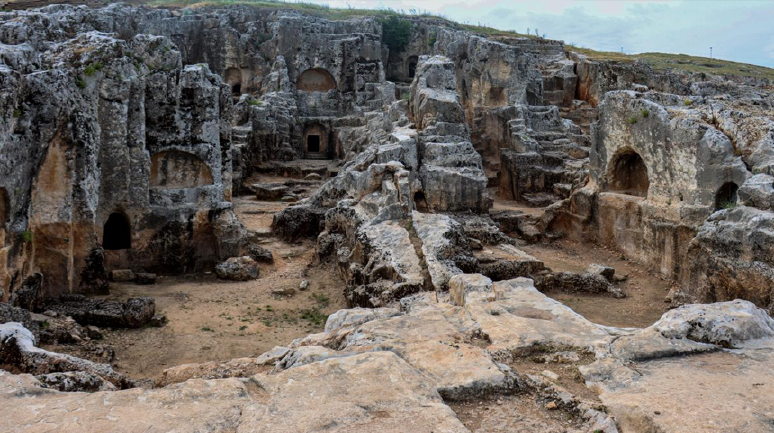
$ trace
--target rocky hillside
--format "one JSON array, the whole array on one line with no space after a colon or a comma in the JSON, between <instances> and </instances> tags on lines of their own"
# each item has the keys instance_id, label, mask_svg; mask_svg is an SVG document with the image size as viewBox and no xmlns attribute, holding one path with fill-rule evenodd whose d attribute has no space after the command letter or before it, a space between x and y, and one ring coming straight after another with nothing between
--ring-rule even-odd
<instances>
[{"instance_id":1,"label":"rocky hillside","mask_svg":"<svg viewBox=\"0 0 774 433\"><path fill-rule=\"evenodd\" d=\"M4 391L2 431L204 431L645 432L766 431L770 426L774 291L774 97L764 72L724 64L714 75L693 64L674 70L663 57L646 55L632 61L566 47L562 42L465 27L439 18L271 3L174 5L160 0L149 7L115 3L102 8L68 5L0 12L0 313L0 386ZM340 292L348 307L326 318L307 311L324 329L257 356L172 366L155 382L127 376L111 365L43 349L40 344L67 343L77 348L106 329L129 328L138 335L164 323L152 298L104 299L115 283L154 284L158 275L199 277L213 273L225 281L258 281L250 290L269 290L256 263L275 260L261 244L269 235L289 245L308 243L311 267L330 266L341 279ZM561 249L561 241L603 248L664 283L657 303L673 307L648 328L597 325L550 296L560 294L615 302L638 292L637 274L623 275L595 259L588 267L559 270L555 258L527 254L529 244ZM266 232L248 231L234 212L236 195L287 204L265 218Z\"/></svg>"}]
</instances>

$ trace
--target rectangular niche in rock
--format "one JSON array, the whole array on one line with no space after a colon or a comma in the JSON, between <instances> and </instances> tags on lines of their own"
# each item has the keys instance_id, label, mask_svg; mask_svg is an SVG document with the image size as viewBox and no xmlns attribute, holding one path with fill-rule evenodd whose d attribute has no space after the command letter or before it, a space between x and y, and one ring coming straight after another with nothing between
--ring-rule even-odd
<instances>
[{"instance_id":1,"label":"rectangular niche in rock","mask_svg":"<svg viewBox=\"0 0 774 433\"><path fill-rule=\"evenodd\" d=\"M320 151L320 136L318 135L308 135L307 138L307 152L310 153L319 153Z\"/></svg>"}]
</instances>

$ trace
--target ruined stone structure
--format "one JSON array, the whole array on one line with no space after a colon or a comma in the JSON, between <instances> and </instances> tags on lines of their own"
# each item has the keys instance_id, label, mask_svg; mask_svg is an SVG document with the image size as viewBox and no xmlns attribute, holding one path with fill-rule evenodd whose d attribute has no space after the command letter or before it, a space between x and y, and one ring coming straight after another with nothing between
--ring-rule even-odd
<instances>
[{"instance_id":1,"label":"ruined stone structure","mask_svg":"<svg viewBox=\"0 0 774 433\"><path fill-rule=\"evenodd\" d=\"M49 28L50 39L29 40L27 35L13 31L6 36L17 44L6 49L6 56L20 52L13 47L48 47L54 53L43 60L38 51L15 69L4 69L3 105L7 107L3 121L3 186L6 218L2 265L0 269L6 299L30 274L41 271L45 275L44 294L106 292L108 270L130 268L137 271L178 272L201 270L237 252L245 233L231 211L231 152L229 114L232 106L226 86L204 66L182 65L180 55L167 38L139 36L126 41L96 32L84 33L73 39L57 40L55 30ZM45 60L53 69L32 73Z\"/></svg>"},{"instance_id":2,"label":"ruined stone structure","mask_svg":"<svg viewBox=\"0 0 774 433\"><path fill-rule=\"evenodd\" d=\"M771 377L771 351L774 343L774 158L774 94L765 80L654 70L644 63L596 61L566 50L562 42L516 36L485 37L438 18L402 17L410 26L408 40L398 48L383 36L391 21L372 17L331 20L293 10L240 6L170 10L114 4L98 9L62 5L0 14L0 348L0 387L6 397L2 431L55 423L59 431L468 431L450 405L528 394L548 410L561 410L577 431L629 432L646 431L737 431L745 426L770 427L771 390L756 391L753 404L740 397ZM290 244L307 238L314 265L335 267L348 308L329 316L323 331L284 344L258 358L171 367L157 389L121 390L142 385L105 365L42 349L40 343L82 340L88 326L133 327L162 322L150 297L108 302L79 295L108 294L109 280L154 283L156 276L214 272L222 280L251 281L262 291L258 262L271 263L274 256L255 241L267 233L248 232L233 209L235 197L246 193L284 205L274 214L270 233ZM626 297L614 269L596 264L581 272L557 272L522 249L527 244L562 239L601 245L664 277L672 310L649 328L617 328L595 324L547 295L559 292L614 298ZM594 391L594 399L572 394L547 374L525 374L516 367L523 362L573 365L576 382ZM696 395L697 413L659 416L661 401L680 405L688 389ZM729 389L721 403L702 393L694 378L720 381ZM294 177L294 183L255 183L255 175ZM711 362L720 362L740 380L718 378ZM68 415L75 404L81 409L77 423Z\"/></svg>"}]
</instances>

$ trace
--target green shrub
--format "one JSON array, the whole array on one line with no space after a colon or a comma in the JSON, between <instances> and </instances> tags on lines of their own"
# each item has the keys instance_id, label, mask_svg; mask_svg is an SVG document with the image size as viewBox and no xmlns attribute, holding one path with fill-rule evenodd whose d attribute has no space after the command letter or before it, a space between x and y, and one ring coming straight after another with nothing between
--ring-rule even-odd
<instances>
[{"instance_id":1,"label":"green shrub","mask_svg":"<svg viewBox=\"0 0 774 433\"><path fill-rule=\"evenodd\" d=\"M628 118L627 121L630 124L636 124L638 120L636 119L638 118L631 116L633 117Z\"/></svg>"},{"instance_id":2,"label":"green shrub","mask_svg":"<svg viewBox=\"0 0 774 433\"><path fill-rule=\"evenodd\" d=\"M430 34L428 41L428 45L432 48L435 44L437 40L437 32L434 32Z\"/></svg>"},{"instance_id":3,"label":"green shrub","mask_svg":"<svg viewBox=\"0 0 774 433\"><path fill-rule=\"evenodd\" d=\"M684 101L684 105L686 106L690 106L692 103L693 102L689 99L685 99Z\"/></svg>"},{"instance_id":4,"label":"green shrub","mask_svg":"<svg viewBox=\"0 0 774 433\"><path fill-rule=\"evenodd\" d=\"M329 304L330 299L327 295L318 293L314 293L311 297L317 302L321 309L322 308L326 308Z\"/></svg>"},{"instance_id":5,"label":"green shrub","mask_svg":"<svg viewBox=\"0 0 774 433\"><path fill-rule=\"evenodd\" d=\"M76 86L81 89L82 89L86 88L86 84L85 80L81 77L77 77L75 82Z\"/></svg>"},{"instance_id":6,"label":"green shrub","mask_svg":"<svg viewBox=\"0 0 774 433\"><path fill-rule=\"evenodd\" d=\"M737 203L732 201L724 201L719 204L720 209L732 209L736 207L737 205Z\"/></svg>"},{"instance_id":7,"label":"green shrub","mask_svg":"<svg viewBox=\"0 0 774 433\"><path fill-rule=\"evenodd\" d=\"M102 70L103 66L101 62L98 61L91 64L84 69L84 73L88 76L92 76L98 71Z\"/></svg>"},{"instance_id":8,"label":"green shrub","mask_svg":"<svg viewBox=\"0 0 774 433\"><path fill-rule=\"evenodd\" d=\"M254 99L249 99L247 103L248 103L249 106L260 106L263 104L260 100Z\"/></svg>"},{"instance_id":9,"label":"green shrub","mask_svg":"<svg viewBox=\"0 0 774 433\"><path fill-rule=\"evenodd\" d=\"M13 113L13 117L16 118L20 118L22 114L22 113L21 109L17 108L18 109L14 109Z\"/></svg>"},{"instance_id":10,"label":"green shrub","mask_svg":"<svg viewBox=\"0 0 774 433\"><path fill-rule=\"evenodd\" d=\"M311 310L304 310L302 313L301 318L308 321L316 326L322 326L327 320L328 316L322 313L316 308Z\"/></svg>"},{"instance_id":11,"label":"green shrub","mask_svg":"<svg viewBox=\"0 0 774 433\"><path fill-rule=\"evenodd\" d=\"M213 332L215 331L211 328L206 326L204 327L202 327L201 330L207 332Z\"/></svg>"},{"instance_id":12,"label":"green shrub","mask_svg":"<svg viewBox=\"0 0 774 433\"><path fill-rule=\"evenodd\" d=\"M408 92L402 92L400 96L400 99L403 100L408 100L410 97L410 93Z\"/></svg>"},{"instance_id":13,"label":"green shrub","mask_svg":"<svg viewBox=\"0 0 774 433\"><path fill-rule=\"evenodd\" d=\"M411 31L413 25L411 21L403 19L394 15L381 20L380 21L382 25L382 40L389 48L391 50L395 52L401 52L408 44L410 39Z\"/></svg>"},{"instance_id":14,"label":"green shrub","mask_svg":"<svg viewBox=\"0 0 774 433\"><path fill-rule=\"evenodd\" d=\"M642 109L641 112L642 117L644 118L648 118L649 116L649 111L646 109Z\"/></svg>"},{"instance_id":15,"label":"green shrub","mask_svg":"<svg viewBox=\"0 0 774 433\"><path fill-rule=\"evenodd\" d=\"M28 243L33 241L34 239L34 234L32 231L28 230L25 231L21 233L21 237L23 241Z\"/></svg>"}]
</instances>

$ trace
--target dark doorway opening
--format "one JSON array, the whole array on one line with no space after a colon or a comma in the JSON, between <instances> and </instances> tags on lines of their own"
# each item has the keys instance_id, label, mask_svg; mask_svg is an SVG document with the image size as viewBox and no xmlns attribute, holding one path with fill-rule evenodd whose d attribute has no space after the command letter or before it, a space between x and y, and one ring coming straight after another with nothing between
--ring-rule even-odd
<instances>
[{"instance_id":1,"label":"dark doorway opening","mask_svg":"<svg viewBox=\"0 0 774 433\"><path fill-rule=\"evenodd\" d=\"M738 187L735 183L731 182L727 182L720 187L716 194L715 201L715 210L726 209L732 208L736 206L738 198L737 193Z\"/></svg>"},{"instance_id":2,"label":"dark doorway opening","mask_svg":"<svg viewBox=\"0 0 774 433\"><path fill-rule=\"evenodd\" d=\"M120 213L112 213L105 224L103 231L103 248L106 250L119 250L131 248L131 231L129 221L127 217Z\"/></svg>"},{"instance_id":3,"label":"dark doorway opening","mask_svg":"<svg viewBox=\"0 0 774 433\"><path fill-rule=\"evenodd\" d=\"M236 96L240 96L241 94L241 84L239 83L237 83L232 85L232 95Z\"/></svg>"},{"instance_id":4,"label":"dark doorway opening","mask_svg":"<svg viewBox=\"0 0 774 433\"><path fill-rule=\"evenodd\" d=\"M418 61L418 60L417 56L411 56L408 61L408 74L409 78L414 78L414 77L416 73L416 68Z\"/></svg>"},{"instance_id":5,"label":"dark doorway opening","mask_svg":"<svg viewBox=\"0 0 774 433\"><path fill-rule=\"evenodd\" d=\"M418 212L424 213L428 213L428 204L425 195L422 191L417 191L414 195L414 201L415 207Z\"/></svg>"},{"instance_id":6,"label":"dark doorway opening","mask_svg":"<svg viewBox=\"0 0 774 433\"><path fill-rule=\"evenodd\" d=\"M616 157L612 163L610 181L610 190L616 192L624 194L642 197L647 197L649 186L649 182L647 168L642 158L636 152L631 151L621 154Z\"/></svg>"},{"instance_id":7,"label":"dark doorway opening","mask_svg":"<svg viewBox=\"0 0 774 433\"><path fill-rule=\"evenodd\" d=\"M5 188L0 188L0 230L4 225L10 218L10 207L9 198L7 192Z\"/></svg>"},{"instance_id":8,"label":"dark doorway opening","mask_svg":"<svg viewBox=\"0 0 774 433\"><path fill-rule=\"evenodd\" d=\"M310 153L319 153L320 151L320 136L318 135L313 135L311 134L307 136L307 152Z\"/></svg>"}]
</instances>

